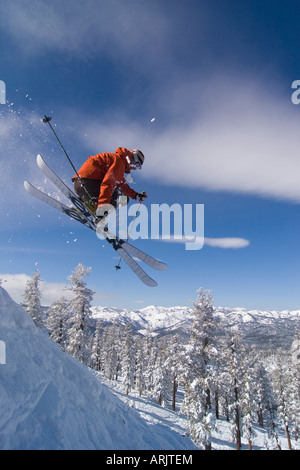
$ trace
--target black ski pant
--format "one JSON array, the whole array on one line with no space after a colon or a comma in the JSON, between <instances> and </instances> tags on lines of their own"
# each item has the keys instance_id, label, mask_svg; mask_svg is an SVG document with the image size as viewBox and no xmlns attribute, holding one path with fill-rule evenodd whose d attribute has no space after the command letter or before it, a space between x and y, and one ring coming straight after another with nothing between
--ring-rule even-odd
<instances>
[{"instance_id":1,"label":"black ski pant","mask_svg":"<svg viewBox=\"0 0 300 470\"><path fill-rule=\"evenodd\" d=\"M74 184L74 189L77 195L81 198L88 201L88 200L92 199L92 201L96 206L99 197L101 185L102 181L85 178L77 179L79 178L73 178L72 180ZM116 186L112 195L110 203L113 207L117 208L118 204L118 198L121 196L126 197L122 191ZM127 205L129 201L129 197L127 196Z\"/></svg>"}]
</instances>

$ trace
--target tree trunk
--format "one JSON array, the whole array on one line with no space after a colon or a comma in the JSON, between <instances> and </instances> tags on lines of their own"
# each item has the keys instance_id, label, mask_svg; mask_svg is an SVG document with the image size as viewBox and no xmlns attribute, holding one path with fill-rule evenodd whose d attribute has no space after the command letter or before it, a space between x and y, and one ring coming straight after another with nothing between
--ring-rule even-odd
<instances>
[{"instance_id":1,"label":"tree trunk","mask_svg":"<svg viewBox=\"0 0 300 470\"><path fill-rule=\"evenodd\" d=\"M160 392L158 400L158 405L161 406L162 406L162 400L163 402L162 398L162 394Z\"/></svg>"},{"instance_id":2,"label":"tree trunk","mask_svg":"<svg viewBox=\"0 0 300 470\"><path fill-rule=\"evenodd\" d=\"M261 428L264 428L264 424L263 417L262 409L260 407L257 413L258 415L258 423Z\"/></svg>"},{"instance_id":3,"label":"tree trunk","mask_svg":"<svg viewBox=\"0 0 300 470\"><path fill-rule=\"evenodd\" d=\"M225 407L226 417L226 421L229 422L230 420L229 411L228 398L226 394L225 401Z\"/></svg>"},{"instance_id":4,"label":"tree trunk","mask_svg":"<svg viewBox=\"0 0 300 470\"><path fill-rule=\"evenodd\" d=\"M241 450L242 445L241 444L241 436L240 425L239 412L238 407L236 407L235 414L236 435L236 450Z\"/></svg>"},{"instance_id":5,"label":"tree trunk","mask_svg":"<svg viewBox=\"0 0 300 470\"><path fill-rule=\"evenodd\" d=\"M173 378L173 385L172 402L172 410L175 411L176 407L176 391L177 387L176 376L174 373Z\"/></svg>"},{"instance_id":6,"label":"tree trunk","mask_svg":"<svg viewBox=\"0 0 300 470\"><path fill-rule=\"evenodd\" d=\"M217 390L215 393L215 411L216 419L219 419L219 394Z\"/></svg>"},{"instance_id":7,"label":"tree trunk","mask_svg":"<svg viewBox=\"0 0 300 470\"><path fill-rule=\"evenodd\" d=\"M236 434L236 448L237 450L241 450L242 445L241 444L241 435L240 424L239 407L240 406L236 405L235 410L235 416ZM238 389L236 386L234 391L235 395L235 400L237 404L238 402Z\"/></svg>"},{"instance_id":8,"label":"tree trunk","mask_svg":"<svg viewBox=\"0 0 300 470\"><path fill-rule=\"evenodd\" d=\"M292 450L290 435L289 429L287 424L285 427L286 433L288 444L289 451L290 450Z\"/></svg>"}]
</instances>

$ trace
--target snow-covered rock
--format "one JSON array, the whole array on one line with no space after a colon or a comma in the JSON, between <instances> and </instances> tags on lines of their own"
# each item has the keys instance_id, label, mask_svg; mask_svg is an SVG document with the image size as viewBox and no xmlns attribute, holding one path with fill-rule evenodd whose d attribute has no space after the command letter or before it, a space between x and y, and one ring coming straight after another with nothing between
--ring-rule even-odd
<instances>
[{"instance_id":1,"label":"snow-covered rock","mask_svg":"<svg viewBox=\"0 0 300 470\"><path fill-rule=\"evenodd\" d=\"M0 339L6 346L6 364L0 364L0 449L93 449L120 450L127 449L176 450L196 448L190 440L160 423L149 425L132 409L121 401L87 368L71 357L62 352L58 345L52 342L45 333L36 328L28 314L12 300L4 289L0 286Z\"/></svg>"}]
</instances>

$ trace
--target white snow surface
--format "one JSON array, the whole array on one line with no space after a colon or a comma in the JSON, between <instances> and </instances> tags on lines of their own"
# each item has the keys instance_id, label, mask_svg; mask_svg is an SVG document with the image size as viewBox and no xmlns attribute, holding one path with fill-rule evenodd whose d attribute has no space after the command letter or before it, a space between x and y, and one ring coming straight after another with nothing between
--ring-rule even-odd
<instances>
[{"instance_id":1,"label":"white snow surface","mask_svg":"<svg viewBox=\"0 0 300 470\"><path fill-rule=\"evenodd\" d=\"M94 373L74 359L61 351L60 347L49 339L46 333L36 328L31 319L21 306L15 303L4 289L0 286L0 340L6 344L6 364L0 364L0 450L47 449L63 449L67 450L82 449L91 450L95 449L116 450L191 450L196 448L191 440L180 431L170 427L160 420L148 422L137 412L112 393L108 387L101 383Z\"/></svg>"}]
</instances>

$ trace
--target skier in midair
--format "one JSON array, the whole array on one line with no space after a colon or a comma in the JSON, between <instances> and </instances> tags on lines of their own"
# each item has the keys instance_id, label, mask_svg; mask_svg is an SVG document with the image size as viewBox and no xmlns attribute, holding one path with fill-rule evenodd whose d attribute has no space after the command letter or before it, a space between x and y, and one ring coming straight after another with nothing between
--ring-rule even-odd
<instances>
[{"instance_id":1,"label":"skier in midair","mask_svg":"<svg viewBox=\"0 0 300 470\"><path fill-rule=\"evenodd\" d=\"M139 193L132 189L127 183L123 174L129 174L131 170L141 169L145 158L142 152L139 149L129 150L123 147L118 147L114 153L101 153L88 158L72 179L74 185L74 189L78 196L88 203L92 200L98 222L107 216L112 206L116 209L119 196L123 195L127 196L127 205L130 197L131 199L142 201L147 197L146 193Z\"/></svg>"}]
</instances>

